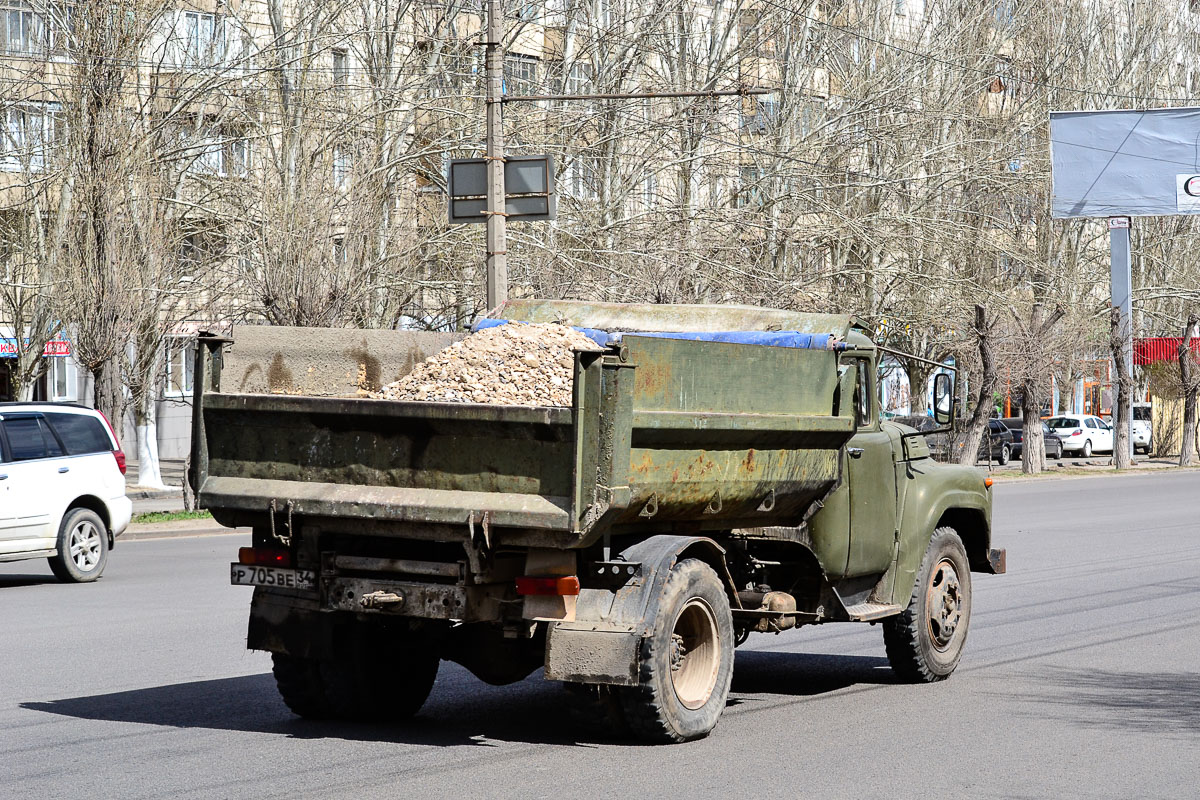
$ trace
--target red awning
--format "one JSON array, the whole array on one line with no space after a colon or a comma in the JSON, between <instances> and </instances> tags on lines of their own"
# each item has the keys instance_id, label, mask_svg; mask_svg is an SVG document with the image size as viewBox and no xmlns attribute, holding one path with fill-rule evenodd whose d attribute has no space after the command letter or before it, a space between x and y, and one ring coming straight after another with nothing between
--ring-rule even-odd
<instances>
[{"instance_id":1,"label":"red awning","mask_svg":"<svg viewBox=\"0 0 1200 800\"><path fill-rule=\"evenodd\" d=\"M1134 339L1133 358L1134 364L1143 366L1164 361L1176 362L1178 355L1178 351L1182 341L1182 337L1148 337ZM1195 357L1200 361L1200 338L1193 338L1190 344Z\"/></svg>"}]
</instances>

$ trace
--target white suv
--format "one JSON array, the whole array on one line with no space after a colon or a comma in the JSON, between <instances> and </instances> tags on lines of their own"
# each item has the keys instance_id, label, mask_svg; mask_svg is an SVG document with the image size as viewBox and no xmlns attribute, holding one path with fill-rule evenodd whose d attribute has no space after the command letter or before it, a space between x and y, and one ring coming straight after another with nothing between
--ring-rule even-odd
<instances>
[{"instance_id":1,"label":"white suv","mask_svg":"<svg viewBox=\"0 0 1200 800\"><path fill-rule=\"evenodd\" d=\"M107 420L99 412L80 406L49 403L0 403L0 562L46 557L54 574L63 581L90 582L100 577L116 535L123 533L131 520L132 504L125 492L125 456Z\"/></svg>"},{"instance_id":2,"label":"white suv","mask_svg":"<svg viewBox=\"0 0 1200 800\"><path fill-rule=\"evenodd\" d=\"M1114 432L1110 425L1098 416L1084 414L1053 417L1046 420L1049 427L1062 441L1063 453L1078 452L1085 458L1090 458L1094 451L1112 452L1114 445Z\"/></svg>"}]
</instances>

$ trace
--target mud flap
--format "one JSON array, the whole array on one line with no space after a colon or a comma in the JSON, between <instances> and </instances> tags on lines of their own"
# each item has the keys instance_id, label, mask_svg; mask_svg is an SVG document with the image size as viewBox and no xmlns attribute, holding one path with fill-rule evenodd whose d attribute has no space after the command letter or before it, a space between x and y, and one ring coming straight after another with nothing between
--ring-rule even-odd
<instances>
[{"instance_id":1,"label":"mud flap","mask_svg":"<svg viewBox=\"0 0 1200 800\"><path fill-rule=\"evenodd\" d=\"M661 597L669 572L683 553L700 558L714 567L726 580L730 580L724 562L724 549L708 537L660 535L649 538L623 551L619 560L640 566L635 576L614 592L606 589L582 589L578 598L575 621L551 623L547 631L545 677L552 680L617 685L636 685L641 640L653 631Z\"/></svg>"},{"instance_id":2,"label":"mud flap","mask_svg":"<svg viewBox=\"0 0 1200 800\"><path fill-rule=\"evenodd\" d=\"M599 626L592 623L560 623L552 624L548 633L545 669L545 677L550 680L632 686L637 684L637 662L641 639L633 630Z\"/></svg>"}]
</instances>

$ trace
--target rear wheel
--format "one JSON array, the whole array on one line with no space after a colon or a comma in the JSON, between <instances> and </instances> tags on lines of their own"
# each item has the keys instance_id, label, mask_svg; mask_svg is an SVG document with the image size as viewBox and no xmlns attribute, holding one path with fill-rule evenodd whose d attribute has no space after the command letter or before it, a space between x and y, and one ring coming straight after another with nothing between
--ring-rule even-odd
<instances>
[{"instance_id":1,"label":"rear wheel","mask_svg":"<svg viewBox=\"0 0 1200 800\"><path fill-rule=\"evenodd\" d=\"M971 586L968 560L961 540L952 528L938 528L932 537L914 582L913 591L907 608L900 615L887 619L883 624L885 647L890 664L898 676L913 682L932 682L945 679L954 671L961 657L967 636L971 607Z\"/></svg>"},{"instance_id":2,"label":"rear wheel","mask_svg":"<svg viewBox=\"0 0 1200 800\"><path fill-rule=\"evenodd\" d=\"M1060 442L1056 445L1054 459L1061 461L1063 457L1064 452L1062 443Z\"/></svg>"},{"instance_id":3,"label":"rear wheel","mask_svg":"<svg viewBox=\"0 0 1200 800\"><path fill-rule=\"evenodd\" d=\"M997 462L999 465L1004 466L1010 461L1011 453L1009 445L1007 443L1002 445Z\"/></svg>"},{"instance_id":4,"label":"rear wheel","mask_svg":"<svg viewBox=\"0 0 1200 800\"><path fill-rule=\"evenodd\" d=\"M69 509L62 521L57 540L57 554L48 559L50 568L56 577L66 582L91 582L99 578L105 567L108 554L108 532L104 523L96 513L86 508Z\"/></svg>"},{"instance_id":5,"label":"rear wheel","mask_svg":"<svg viewBox=\"0 0 1200 800\"><path fill-rule=\"evenodd\" d=\"M1083 458L1090 458L1092 454L1092 444L1090 439L1085 441L1082 451Z\"/></svg>"},{"instance_id":6,"label":"rear wheel","mask_svg":"<svg viewBox=\"0 0 1200 800\"><path fill-rule=\"evenodd\" d=\"M678 742L704 737L715 727L726 704L733 668L735 637L728 598L720 579L712 568L698 559L687 559L675 565L666 580L653 633L643 640L640 657L638 686L622 689L619 694L625 721L632 733L644 739L661 742Z\"/></svg>"},{"instance_id":7,"label":"rear wheel","mask_svg":"<svg viewBox=\"0 0 1200 800\"><path fill-rule=\"evenodd\" d=\"M299 658L283 654L273 654L273 669L279 691L286 705L299 716L316 719L335 718L369 721L401 720L417 713L429 695L437 674L440 659L430 645L417 641L395 643L381 640L374 648L356 646L332 659Z\"/></svg>"}]
</instances>

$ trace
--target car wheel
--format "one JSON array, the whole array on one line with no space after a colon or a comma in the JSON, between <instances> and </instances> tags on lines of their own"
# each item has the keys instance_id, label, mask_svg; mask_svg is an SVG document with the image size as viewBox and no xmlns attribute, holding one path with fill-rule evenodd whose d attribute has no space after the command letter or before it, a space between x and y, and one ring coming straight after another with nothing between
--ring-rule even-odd
<instances>
[{"instance_id":1,"label":"car wheel","mask_svg":"<svg viewBox=\"0 0 1200 800\"><path fill-rule=\"evenodd\" d=\"M1085 441L1082 451L1082 456L1086 459L1091 457L1092 453L1092 444L1089 438L1088 440Z\"/></svg>"},{"instance_id":2,"label":"car wheel","mask_svg":"<svg viewBox=\"0 0 1200 800\"><path fill-rule=\"evenodd\" d=\"M943 527L934 532L915 580L910 601L905 611L884 621L883 628L886 653L894 672L903 679L913 682L932 682L945 679L953 672L960 660L967 636L971 607L971 586L969 565L963 544L953 528Z\"/></svg>"},{"instance_id":3,"label":"car wheel","mask_svg":"<svg viewBox=\"0 0 1200 800\"><path fill-rule=\"evenodd\" d=\"M1061 461L1064 454L1063 445L1060 441L1056 447L1054 459L1060 461Z\"/></svg>"},{"instance_id":4,"label":"car wheel","mask_svg":"<svg viewBox=\"0 0 1200 800\"><path fill-rule=\"evenodd\" d=\"M639 685L619 690L626 723L633 733L643 739L660 742L678 742L706 736L716 725L726 704L733 669L735 636L729 602L720 578L712 568L698 559L687 559L675 565L667 577L653 631L642 642L638 668Z\"/></svg>"},{"instance_id":5,"label":"car wheel","mask_svg":"<svg viewBox=\"0 0 1200 800\"><path fill-rule=\"evenodd\" d=\"M57 554L48 559L50 568L56 577L65 582L91 582L99 578L105 567L108 554L108 531L103 521L95 512L85 508L68 509L61 523L57 541Z\"/></svg>"},{"instance_id":6,"label":"car wheel","mask_svg":"<svg viewBox=\"0 0 1200 800\"><path fill-rule=\"evenodd\" d=\"M1004 444L1001 448L997 462L1000 466L1004 466L1009 462L1011 455L1009 444Z\"/></svg>"}]
</instances>

